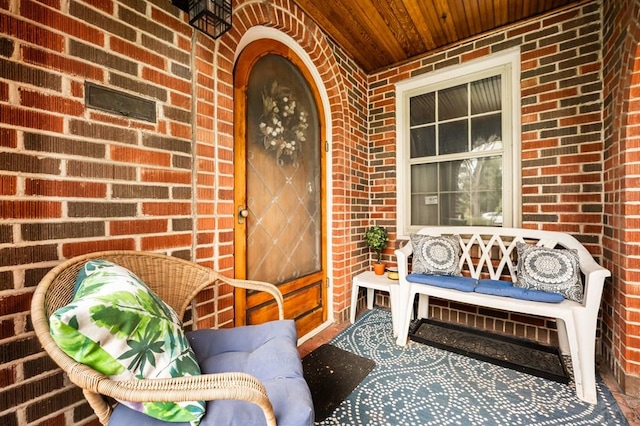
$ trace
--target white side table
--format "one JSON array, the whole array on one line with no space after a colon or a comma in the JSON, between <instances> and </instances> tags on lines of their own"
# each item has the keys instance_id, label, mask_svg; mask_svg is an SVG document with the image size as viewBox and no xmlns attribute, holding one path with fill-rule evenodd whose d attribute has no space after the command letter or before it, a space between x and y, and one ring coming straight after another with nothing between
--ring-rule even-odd
<instances>
[{"instance_id":1,"label":"white side table","mask_svg":"<svg viewBox=\"0 0 640 426\"><path fill-rule=\"evenodd\" d=\"M372 271L367 271L357 275L353 278L350 319L351 323L354 323L355 319L358 296L359 288L363 287L367 289L367 309L372 309L374 300L374 290L385 291L389 293L392 318L393 335L397 337L399 322L399 314L393 311L398 308L399 286L398 280L392 280L388 279L386 273L382 275L377 275Z\"/></svg>"}]
</instances>

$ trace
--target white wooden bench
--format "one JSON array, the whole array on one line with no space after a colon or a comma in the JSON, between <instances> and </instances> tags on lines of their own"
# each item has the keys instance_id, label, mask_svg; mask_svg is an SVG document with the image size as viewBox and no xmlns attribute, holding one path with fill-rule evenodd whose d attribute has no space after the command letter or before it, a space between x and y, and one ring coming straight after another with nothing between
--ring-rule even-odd
<instances>
[{"instance_id":1,"label":"white wooden bench","mask_svg":"<svg viewBox=\"0 0 640 426\"><path fill-rule=\"evenodd\" d=\"M596 263L592 256L577 239L567 233L514 228L453 226L423 227L417 234L433 236L453 235L458 237L461 246L459 264L463 275L477 279L501 280L515 282L517 273L517 242L551 248L576 249L579 257L580 278L584 287L584 297L582 303L565 299L558 303L542 302L464 291L407 281L409 262L414 249L411 241L396 251L400 278L399 305L396 311L399 317L397 345L406 346L416 294L420 296L418 310L418 318L428 318L428 296L495 309L556 319L560 351L571 356L577 396L582 400L591 403L597 403L595 380L595 346L597 321L605 278L610 276L610 272Z\"/></svg>"}]
</instances>

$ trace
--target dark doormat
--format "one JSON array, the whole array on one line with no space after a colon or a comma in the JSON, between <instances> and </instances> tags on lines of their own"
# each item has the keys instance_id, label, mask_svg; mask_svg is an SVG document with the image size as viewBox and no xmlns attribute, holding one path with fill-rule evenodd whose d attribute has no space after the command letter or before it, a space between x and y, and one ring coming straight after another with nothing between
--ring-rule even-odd
<instances>
[{"instance_id":1,"label":"dark doormat","mask_svg":"<svg viewBox=\"0 0 640 426\"><path fill-rule=\"evenodd\" d=\"M425 319L420 319L410 333L411 340L505 367L565 384L570 380L562 356L558 347L545 346L528 340L507 336L500 335L462 326Z\"/></svg>"},{"instance_id":2,"label":"dark doormat","mask_svg":"<svg viewBox=\"0 0 640 426\"><path fill-rule=\"evenodd\" d=\"M339 406L368 374L376 366L374 361L354 354L329 344L323 344L302 359L304 376L310 388L314 406L316 422L324 420Z\"/></svg>"}]
</instances>

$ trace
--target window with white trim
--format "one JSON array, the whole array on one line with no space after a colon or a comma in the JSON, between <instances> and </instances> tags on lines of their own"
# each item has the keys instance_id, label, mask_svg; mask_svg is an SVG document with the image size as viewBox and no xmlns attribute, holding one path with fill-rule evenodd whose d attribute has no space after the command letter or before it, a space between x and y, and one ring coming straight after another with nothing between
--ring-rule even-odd
<instances>
[{"instance_id":1,"label":"window with white trim","mask_svg":"<svg viewBox=\"0 0 640 426\"><path fill-rule=\"evenodd\" d=\"M407 236L426 225L519 226L520 206L520 178L519 155L520 150L519 51L511 51L449 70L424 75L417 78L398 83L396 89L398 209L398 235Z\"/></svg>"}]
</instances>

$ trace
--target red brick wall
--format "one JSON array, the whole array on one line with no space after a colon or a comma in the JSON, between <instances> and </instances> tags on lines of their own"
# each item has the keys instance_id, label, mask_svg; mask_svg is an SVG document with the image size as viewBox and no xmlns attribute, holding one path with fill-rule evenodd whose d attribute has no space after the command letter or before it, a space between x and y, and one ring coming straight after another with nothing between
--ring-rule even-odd
<instances>
[{"instance_id":1,"label":"red brick wall","mask_svg":"<svg viewBox=\"0 0 640 426\"><path fill-rule=\"evenodd\" d=\"M203 242L199 233L213 230L198 223L216 215L215 211L193 213L194 192L212 190L213 158L198 158L191 139L191 113L192 73L191 55L191 31L175 7L159 7L143 1L123 4L107 2L37 2L25 0L0 3L0 133L1 194L0 203L0 320L2 332L0 339L0 424L37 424L44 420L50 424L70 424L88 419L93 414L78 389L68 383L39 346L29 323L29 303L33 288L50 268L64 259L86 252L111 249L157 250L188 259L197 259L203 263L214 264L214 255L208 254L217 236ZM88 81L154 101L158 121L151 123L86 108L84 84ZM200 55L212 57L215 44L204 39L199 42ZM213 96L199 98L198 107L214 107Z\"/></svg>"},{"instance_id":2,"label":"red brick wall","mask_svg":"<svg viewBox=\"0 0 640 426\"><path fill-rule=\"evenodd\" d=\"M638 126L640 119L640 95L638 89L640 82L639 44L640 40L640 3L636 0L627 0L618 2L604 2L603 13L603 83L604 87L603 100L605 156L604 160L605 186L603 242L604 265L612 271L612 279L605 288L602 333L605 359L625 392L634 395L640 395L640 334L638 310L640 306L640 262L638 258L640 243L638 215L640 214L637 176L640 169Z\"/></svg>"},{"instance_id":3,"label":"red brick wall","mask_svg":"<svg viewBox=\"0 0 640 426\"><path fill-rule=\"evenodd\" d=\"M395 83L417 75L447 68L514 47L519 47L521 52L522 223L524 227L568 232L576 236L598 259L602 254L601 246L603 187L602 162L603 158L600 35L601 13L598 2L589 2L497 31L397 67L370 76L370 128L372 217L390 227L395 235ZM542 319L480 309L473 306L436 302L432 308L436 317L498 332L512 334L550 343L556 342L555 323ZM392 246L385 251L391 261Z\"/></svg>"},{"instance_id":4,"label":"red brick wall","mask_svg":"<svg viewBox=\"0 0 640 426\"><path fill-rule=\"evenodd\" d=\"M23 0L0 3L0 201L0 424L74 424L90 420L92 413L79 391L69 384L41 349L29 322L29 305L33 288L47 271L62 260L86 252L111 249L130 249L162 252L208 265L233 276L233 267L233 64L240 40L249 28L259 25L274 27L293 38L309 55L320 74L327 96L333 134L328 135L333 165L333 210L329 212L332 227L333 307L339 320L345 319L351 276L364 268L369 258L364 252L352 257L368 219L367 79L357 66L289 1L234 2L234 28L217 41L193 32L184 15L168 1L38 2ZM154 101L157 115L155 124L85 107L84 82L88 81ZM233 322L232 293L223 295L222 312L212 314L212 294L206 292L199 297L198 314L199 326L228 325Z\"/></svg>"},{"instance_id":5,"label":"red brick wall","mask_svg":"<svg viewBox=\"0 0 640 426\"><path fill-rule=\"evenodd\" d=\"M235 54L242 37L250 28L260 25L276 28L296 40L316 65L328 98L332 132L329 136L333 209L329 212L331 225L333 307L337 320L346 319L351 277L368 266L370 256L361 239L365 229L372 222L387 225L395 236L395 121L393 82L418 74L453 65L516 45L522 48L523 225L574 232L615 274L607 289L603 330L604 352L617 367L619 380L637 376L637 336L628 307L633 307L638 279L628 256L635 255L633 208L623 204L634 184L633 129L633 104L619 106L638 96L628 87L636 73L637 20L628 21L622 11L637 10L637 2L628 0L620 8L605 4L604 68L600 56L600 4L594 1L499 31L368 77L289 0L234 1L234 28L217 41L193 32L170 0L45 2L0 0L0 307L0 424L70 424L87 422L92 414L79 391L68 383L42 351L29 323L29 304L33 288L50 268L69 256L90 251L119 248L159 251L200 262L233 275L233 120L232 73ZM85 108L84 81L91 81L155 101L158 120L154 124ZM552 339L548 324L529 318L478 315L467 307L442 305L439 312L456 320L545 340ZM211 295L203 294L199 308L201 326L231 322L230 293L222 304L228 308L218 316L207 313ZM391 262L392 244L384 255ZM604 225L604 254L600 248ZM619 36L632 28L630 36Z\"/></svg>"}]
</instances>

